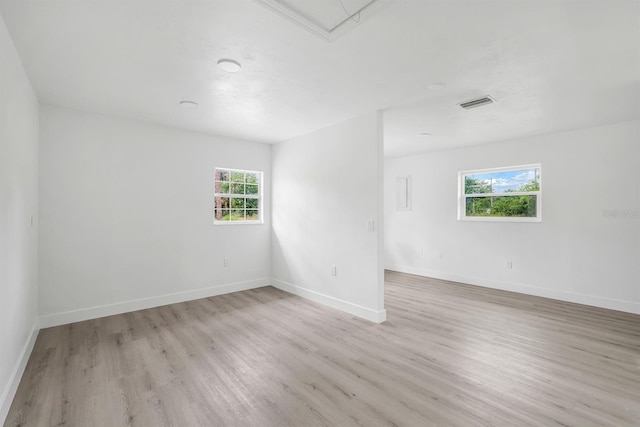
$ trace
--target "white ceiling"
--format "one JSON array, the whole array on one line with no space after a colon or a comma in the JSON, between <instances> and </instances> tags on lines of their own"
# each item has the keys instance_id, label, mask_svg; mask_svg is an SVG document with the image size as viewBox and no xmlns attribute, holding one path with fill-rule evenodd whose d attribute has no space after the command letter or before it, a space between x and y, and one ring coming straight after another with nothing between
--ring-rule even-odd
<instances>
[{"instance_id":1,"label":"white ceiling","mask_svg":"<svg viewBox=\"0 0 640 427\"><path fill-rule=\"evenodd\" d=\"M385 153L389 156L444 149L640 118L640 0L535 0L459 1L396 0L334 42L327 42L251 0L0 0L0 11L16 45L40 102L212 133L266 142L278 142L378 109L385 109ZM466 112L455 104L483 95L492 95L498 103ZM243 63L239 74L225 74L215 66L220 58L231 58ZM180 110L180 100L192 100L201 104L198 110ZM428 89L431 83L445 83L444 89ZM417 136L426 131L432 136Z\"/></svg>"}]
</instances>

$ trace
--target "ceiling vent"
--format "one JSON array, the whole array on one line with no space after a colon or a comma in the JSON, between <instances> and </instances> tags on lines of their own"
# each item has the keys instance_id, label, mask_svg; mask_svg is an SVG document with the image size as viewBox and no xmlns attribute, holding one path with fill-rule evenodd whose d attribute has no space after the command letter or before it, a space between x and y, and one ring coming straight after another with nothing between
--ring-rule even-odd
<instances>
[{"instance_id":1,"label":"ceiling vent","mask_svg":"<svg viewBox=\"0 0 640 427\"><path fill-rule=\"evenodd\" d=\"M479 98L458 104L458 105L464 109L470 109L479 107L491 104L496 102L495 99L494 99L489 96L486 96Z\"/></svg>"}]
</instances>

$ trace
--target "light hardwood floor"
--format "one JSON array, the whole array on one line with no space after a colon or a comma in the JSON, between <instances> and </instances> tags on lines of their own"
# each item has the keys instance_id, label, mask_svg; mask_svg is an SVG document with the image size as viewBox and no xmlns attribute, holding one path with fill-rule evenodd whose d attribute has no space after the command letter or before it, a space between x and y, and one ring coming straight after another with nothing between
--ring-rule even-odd
<instances>
[{"instance_id":1,"label":"light hardwood floor","mask_svg":"<svg viewBox=\"0 0 640 427\"><path fill-rule=\"evenodd\" d=\"M305 426L529 426L640 426L640 316L391 272L386 273L387 322L377 325L268 287L41 330L7 420L5 426Z\"/></svg>"}]
</instances>

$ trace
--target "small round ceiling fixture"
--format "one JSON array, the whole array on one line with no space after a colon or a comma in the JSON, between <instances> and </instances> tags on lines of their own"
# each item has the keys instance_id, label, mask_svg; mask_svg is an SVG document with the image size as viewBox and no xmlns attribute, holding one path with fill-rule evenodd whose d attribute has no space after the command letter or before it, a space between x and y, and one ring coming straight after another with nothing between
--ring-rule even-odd
<instances>
[{"instance_id":1,"label":"small round ceiling fixture","mask_svg":"<svg viewBox=\"0 0 640 427\"><path fill-rule=\"evenodd\" d=\"M427 132L422 132L417 135L419 136L431 136L431 133Z\"/></svg>"},{"instance_id":2,"label":"small round ceiling fixture","mask_svg":"<svg viewBox=\"0 0 640 427\"><path fill-rule=\"evenodd\" d=\"M429 85L428 84L428 89L431 90L439 90L444 88L445 86L445 84L443 83L433 83Z\"/></svg>"},{"instance_id":3,"label":"small round ceiling fixture","mask_svg":"<svg viewBox=\"0 0 640 427\"><path fill-rule=\"evenodd\" d=\"M180 102L180 106L182 109L189 110L194 110L198 108L198 103L191 101L184 100Z\"/></svg>"},{"instance_id":4,"label":"small round ceiling fixture","mask_svg":"<svg viewBox=\"0 0 640 427\"><path fill-rule=\"evenodd\" d=\"M230 59L220 59L217 63L218 67L223 71L230 73L235 73L239 72L241 68L241 64L238 62L234 60Z\"/></svg>"}]
</instances>

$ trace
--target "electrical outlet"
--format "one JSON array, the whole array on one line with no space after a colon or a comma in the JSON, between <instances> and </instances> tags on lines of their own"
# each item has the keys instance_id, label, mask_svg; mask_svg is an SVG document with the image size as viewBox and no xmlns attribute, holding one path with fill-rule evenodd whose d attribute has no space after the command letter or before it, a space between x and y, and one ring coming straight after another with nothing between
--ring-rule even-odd
<instances>
[{"instance_id":1,"label":"electrical outlet","mask_svg":"<svg viewBox=\"0 0 640 427\"><path fill-rule=\"evenodd\" d=\"M224 258L223 261L223 265L224 267L228 267L229 265L229 260L226 258Z\"/></svg>"},{"instance_id":2,"label":"electrical outlet","mask_svg":"<svg viewBox=\"0 0 640 427\"><path fill-rule=\"evenodd\" d=\"M337 276L337 267L334 265L332 265L331 268L331 275L333 276Z\"/></svg>"},{"instance_id":3,"label":"electrical outlet","mask_svg":"<svg viewBox=\"0 0 640 427\"><path fill-rule=\"evenodd\" d=\"M440 261L443 261L444 259L444 252L440 252L439 257Z\"/></svg>"},{"instance_id":4,"label":"electrical outlet","mask_svg":"<svg viewBox=\"0 0 640 427\"><path fill-rule=\"evenodd\" d=\"M507 260L506 263L506 269L511 269L513 268L513 264L511 260Z\"/></svg>"}]
</instances>

